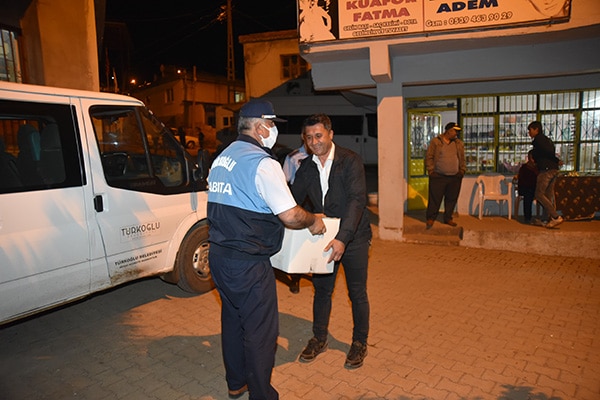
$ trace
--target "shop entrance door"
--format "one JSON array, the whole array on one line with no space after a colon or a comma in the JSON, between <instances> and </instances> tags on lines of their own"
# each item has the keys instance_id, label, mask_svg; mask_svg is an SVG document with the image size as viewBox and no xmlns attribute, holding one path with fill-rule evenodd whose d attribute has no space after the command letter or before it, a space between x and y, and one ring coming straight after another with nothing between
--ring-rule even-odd
<instances>
[{"instance_id":1,"label":"shop entrance door","mask_svg":"<svg viewBox=\"0 0 600 400\"><path fill-rule=\"evenodd\" d=\"M425 157L428 145L430 140L441 133L442 125L442 118L441 114L434 112L409 111L409 130L410 134L409 141L409 152L408 169L409 167L407 196L408 198L408 210L425 210L427 206L428 196L428 178L425 166Z\"/></svg>"}]
</instances>

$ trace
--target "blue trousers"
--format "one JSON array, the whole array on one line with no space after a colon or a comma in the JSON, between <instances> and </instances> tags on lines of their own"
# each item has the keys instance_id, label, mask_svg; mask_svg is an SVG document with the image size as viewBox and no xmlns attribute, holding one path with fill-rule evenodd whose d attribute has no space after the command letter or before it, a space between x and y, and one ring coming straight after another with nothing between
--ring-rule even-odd
<instances>
[{"instance_id":1,"label":"blue trousers","mask_svg":"<svg viewBox=\"0 0 600 400\"><path fill-rule=\"evenodd\" d=\"M264 261L231 259L221 256L208 255L213 279L222 301L221 323L222 351L226 373L226 379L229 390L236 390L248 384L250 399L275 400L279 398L278 393L271 384L271 376L275 361L275 355L279 330L278 309L275 277L269 259Z\"/></svg>"},{"instance_id":2,"label":"blue trousers","mask_svg":"<svg viewBox=\"0 0 600 400\"><path fill-rule=\"evenodd\" d=\"M315 291L313 305L313 335L323 342L328 336L328 327L332 306L332 296L339 267L341 262L344 269L348 293L352 306L353 326L352 341L360 341L363 345L367 343L369 328L370 309L366 286L370 241L365 241L361 243L349 243L340 261L335 263L334 272L330 274L313 274L312 280Z\"/></svg>"}]
</instances>

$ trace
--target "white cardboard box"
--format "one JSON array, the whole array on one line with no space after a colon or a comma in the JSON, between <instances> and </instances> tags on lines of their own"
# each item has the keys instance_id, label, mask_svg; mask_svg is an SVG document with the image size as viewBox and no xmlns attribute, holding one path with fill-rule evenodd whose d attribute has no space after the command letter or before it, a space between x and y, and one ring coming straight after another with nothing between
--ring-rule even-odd
<instances>
[{"instance_id":1,"label":"white cardboard box","mask_svg":"<svg viewBox=\"0 0 600 400\"><path fill-rule=\"evenodd\" d=\"M323 218L326 228L326 233L322 235L312 235L307 228L300 230L285 229L281 250L276 254L271 257L271 262L274 267L288 273L329 273L333 272L334 262L326 263L331 253L331 249L325 253L323 250L331 240L335 238L339 228L339 218Z\"/></svg>"}]
</instances>

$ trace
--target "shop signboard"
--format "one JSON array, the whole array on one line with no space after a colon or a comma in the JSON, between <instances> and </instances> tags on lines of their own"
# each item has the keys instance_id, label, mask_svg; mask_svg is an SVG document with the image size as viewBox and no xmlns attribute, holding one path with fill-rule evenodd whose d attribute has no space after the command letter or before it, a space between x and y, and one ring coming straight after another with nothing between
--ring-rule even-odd
<instances>
[{"instance_id":1,"label":"shop signboard","mask_svg":"<svg viewBox=\"0 0 600 400\"><path fill-rule=\"evenodd\" d=\"M440 32L453 32L457 30L490 29L516 25L568 21L570 14L571 0L384 0L298 0L298 23L301 42L318 42L342 39L357 39L369 37Z\"/></svg>"}]
</instances>

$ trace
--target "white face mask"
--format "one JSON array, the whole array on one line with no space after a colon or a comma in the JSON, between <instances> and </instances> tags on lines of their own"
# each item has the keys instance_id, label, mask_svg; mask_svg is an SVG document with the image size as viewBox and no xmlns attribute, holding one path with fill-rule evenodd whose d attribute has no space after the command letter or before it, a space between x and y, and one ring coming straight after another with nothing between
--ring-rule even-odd
<instances>
[{"instance_id":1,"label":"white face mask","mask_svg":"<svg viewBox=\"0 0 600 400\"><path fill-rule=\"evenodd\" d=\"M261 139L263 146L271 149L274 145L276 142L278 134L278 130L276 125L270 128L263 124L262 126L268 130L269 130L269 136L266 138L261 137Z\"/></svg>"}]
</instances>

